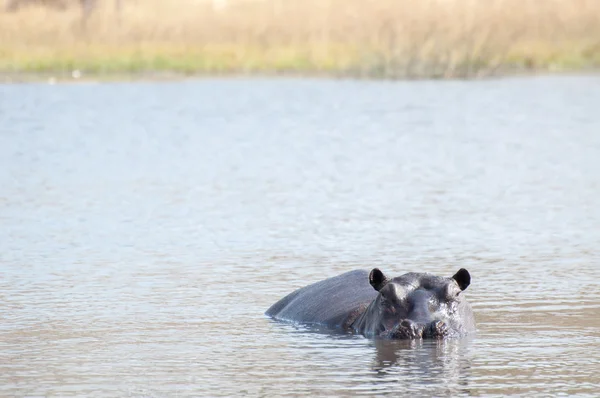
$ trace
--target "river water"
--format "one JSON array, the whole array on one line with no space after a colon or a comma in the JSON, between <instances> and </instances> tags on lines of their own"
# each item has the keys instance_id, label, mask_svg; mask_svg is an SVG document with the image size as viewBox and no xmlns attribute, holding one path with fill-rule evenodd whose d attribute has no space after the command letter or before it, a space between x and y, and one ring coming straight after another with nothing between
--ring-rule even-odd
<instances>
[{"instance_id":1,"label":"river water","mask_svg":"<svg viewBox=\"0 0 600 398\"><path fill-rule=\"evenodd\" d=\"M470 81L385 82L306 79L214 79L166 82L0 85L0 396L125 396L436 395L598 395L600 379L600 76L562 76ZM375 341L356 336L332 335L270 320L263 313L272 303L298 287L353 269L378 267L391 276L415 270L449 276L464 266L474 278L465 294L476 312L478 334L461 340L397 342Z\"/></svg>"}]
</instances>

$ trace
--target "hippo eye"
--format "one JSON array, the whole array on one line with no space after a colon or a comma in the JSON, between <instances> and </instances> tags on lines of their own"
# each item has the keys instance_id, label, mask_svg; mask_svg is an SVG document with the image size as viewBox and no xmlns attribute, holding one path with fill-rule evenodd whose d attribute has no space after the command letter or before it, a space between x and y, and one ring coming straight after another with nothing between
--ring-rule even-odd
<instances>
[{"instance_id":1,"label":"hippo eye","mask_svg":"<svg viewBox=\"0 0 600 398\"><path fill-rule=\"evenodd\" d=\"M393 294L396 300L400 301L406 297L407 295L407 291L405 287L395 284L393 286Z\"/></svg>"},{"instance_id":2,"label":"hippo eye","mask_svg":"<svg viewBox=\"0 0 600 398\"><path fill-rule=\"evenodd\" d=\"M448 300L456 300L462 291L459 289L453 284L447 284L445 290L445 299Z\"/></svg>"},{"instance_id":3,"label":"hippo eye","mask_svg":"<svg viewBox=\"0 0 600 398\"><path fill-rule=\"evenodd\" d=\"M393 308L394 307L393 303L394 301L392 298L386 297L382 295L380 303L381 307L387 311L389 308Z\"/></svg>"}]
</instances>

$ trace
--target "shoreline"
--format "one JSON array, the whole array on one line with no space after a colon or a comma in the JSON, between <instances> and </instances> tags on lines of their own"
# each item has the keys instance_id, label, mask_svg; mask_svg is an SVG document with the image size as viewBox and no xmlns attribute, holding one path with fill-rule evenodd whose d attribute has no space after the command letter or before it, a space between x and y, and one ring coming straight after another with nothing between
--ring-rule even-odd
<instances>
[{"instance_id":1,"label":"shoreline","mask_svg":"<svg viewBox=\"0 0 600 398\"><path fill-rule=\"evenodd\" d=\"M24 84L43 83L51 85L56 84L82 84L160 82L170 82L194 80L227 79L318 79L329 80L380 81L400 82L415 81L477 81L496 80L516 78L530 78L550 76L557 77L571 77L600 76L600 67L567 70L558 70L542 69L530 70L520 69L502 70L498 73L458 77L421 76L415 77L406 76L402 77L371 76L348 73L339 73L307 71L284 71L244 72L240 71L187 73L169 70L161 71L120 72L98 73L75 70L69 73L64 71L58 72L0 71L0 84Z\"/></svg>"}]
</instances>

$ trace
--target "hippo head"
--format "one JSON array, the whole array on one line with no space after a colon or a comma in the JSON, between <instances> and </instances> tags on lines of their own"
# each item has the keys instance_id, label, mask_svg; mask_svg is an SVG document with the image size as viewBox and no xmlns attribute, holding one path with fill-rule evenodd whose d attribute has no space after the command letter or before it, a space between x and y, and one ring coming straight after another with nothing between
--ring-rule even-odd
<instances>
[{"instance_id":1,"label":"hippo head","mask_svg":"<svg viewBox=\"0 0 600 398\"><path fill-rule=\"evenodd\" d=\"M453 276L448 278L422 273L408 273L392 279L388 278L376 267L369 273L369 281L371 285L379 294L360 317L353 324L354 329L368 337L376 337L398 339L438 338L450 336L460 336L475 330L475 324L471 307L464 297L463 291L470 285L470 275L467 270L461 269Z\"/></svg>"}]
</instances>

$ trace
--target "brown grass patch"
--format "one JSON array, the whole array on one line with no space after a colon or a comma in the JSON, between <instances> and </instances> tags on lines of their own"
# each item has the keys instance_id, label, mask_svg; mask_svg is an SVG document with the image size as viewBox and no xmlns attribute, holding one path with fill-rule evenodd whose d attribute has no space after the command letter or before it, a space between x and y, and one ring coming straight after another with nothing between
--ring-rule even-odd
<instances>
[{"instance_id":1,"label":"brown grass patch","mask_svg":"<svg viewBox=\"0 0 600 398\"><path fill-rule=\"evenodd\" d=\"M99 73L151 71L170 71L188 73L267 72L330 73L394 78L415 77L471 77L516 70L577 70L600 67L600 1L592 0L336 0L232 0L228 2L201 0L123 0L120 11L116 10L111 0L99 1L99 8L84 22L75 3L63 10L40 6L25 7L15 12L0 12L0 71L68 71L76 69Z\"/></svg>"}]
</instances>

